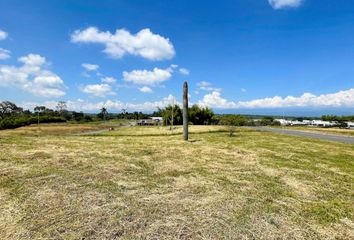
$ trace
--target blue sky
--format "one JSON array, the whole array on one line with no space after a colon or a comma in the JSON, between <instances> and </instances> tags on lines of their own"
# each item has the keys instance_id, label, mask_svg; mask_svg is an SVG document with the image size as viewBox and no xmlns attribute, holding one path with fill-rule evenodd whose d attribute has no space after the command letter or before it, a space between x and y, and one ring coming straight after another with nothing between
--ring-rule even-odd
<instances>
[{"instance_id":1,"label":"blue sky","mask_svg":"<svg viewBox=\"0 0 354 240\"><path fill-rule=\"evenodd\" d=\"M190 102L208 106L219 112L276 113L284 112L309 115L331 112L338 114L354 114L354 4L347 0L295 0L165 1L112 1L67 1L63 0L37 1L0 0L0 7L3 11L0 16L0 100L11 100L28 109L40 103L53 108L58 100L65 100L71 109L93 112L105 105L111 112L118 112L123 108L130 110L152 111L173 101L181 102L182 81L187 80L190 88Z\"/></svg>"}]
</instances>

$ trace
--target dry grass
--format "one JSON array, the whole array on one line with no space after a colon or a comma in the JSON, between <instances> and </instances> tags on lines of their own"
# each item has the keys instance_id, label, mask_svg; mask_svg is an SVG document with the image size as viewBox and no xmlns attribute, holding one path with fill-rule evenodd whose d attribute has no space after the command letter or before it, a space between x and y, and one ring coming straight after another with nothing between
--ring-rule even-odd
<instances>
[{"instance_id":1,"label":"dry grass","mask_svg":"<svg viewBox=\"0 0 354 240\"><path fill-rule=\"evenodd\" d=\"M243 129L230 139L223 127L191 126L191 142L181 141L180 127L175 128L172 135L165 127L143 127L119 128L115 131L93 136L79 136L67 133L96 130L98 126L82 125L41 125L41 135L30 127L0 132L0 195L0 239L214 239L352 239L354 235L353 183L354 179L354 145L335 143Z\"/></svg>"}]
</instances>

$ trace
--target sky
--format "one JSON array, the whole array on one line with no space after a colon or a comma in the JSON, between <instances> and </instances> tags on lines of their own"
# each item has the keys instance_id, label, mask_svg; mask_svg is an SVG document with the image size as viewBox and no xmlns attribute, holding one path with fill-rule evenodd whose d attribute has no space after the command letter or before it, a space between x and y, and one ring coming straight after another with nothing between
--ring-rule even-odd
<instances>
[{"instance_id":1,"label":"sky","mask_svg":"<svg viewBox=\"0 0 354 240\"><path fill-rule=\"evenodd\" d=\"M350 0L233 0L215 1L195 0L191 1L109 0L94 1L80 0L27 0L0 0L0 100L9 100L29 110L38 104L54 108L58 101L66 101L70 110L96 112L104 106L111 112L118 112L122 110L150 112L169 104L181 102L183 80L189 83L190 104L211 107L215 112L224 113L316 115L327 114L354 114L354 4Z\"/></svg>"}]
</instances>

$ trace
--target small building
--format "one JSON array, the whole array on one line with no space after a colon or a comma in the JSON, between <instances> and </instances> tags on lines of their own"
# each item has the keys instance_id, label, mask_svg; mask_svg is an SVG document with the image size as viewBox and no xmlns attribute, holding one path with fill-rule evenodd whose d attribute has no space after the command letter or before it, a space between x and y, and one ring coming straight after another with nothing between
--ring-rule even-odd
<instances>
[{"instance_id":1,"label":"small building","mask_svg":"<svg viewBox=\"0 0 354 240\"><path fill-rule=\"evenodd\" d=\"M350 128L354 129L354 122L346 122L348 128Z\"/></svg>"},{"instance_id":2,"label":"small building","mask_svg":"<svg viewBox=\"0 0 354 240\"><path fill-rule=\"evenodd\" d=\"M163 118L161 117L150 117L147 119L143 119L137 120L137 125L144 126L148 126L161 125L163 121Z\"/></svg>"},{"instance_id":3,"label":"small building","mask_svg":"<svg viewBox=\"0 0 354 240\"><path fill-rule=\"evenodd\" d=\"M283 119L275 119L275 121L281 122L279 123L283 126L303 126L308 124L302 121L295 120L295 121Z\"/></svg>"},{"instance_id":4,"label":"small building","mask_svg":"<svg viewBox=\"0 0 354 240\"><path fill-rule=\"evenodd\" d=\"M295 121L290 121L290 125L293 126L305 126L308 124L303 121L299 121L297 120Z\"/></svg>"},{"instance_id":5,"label":"small building","mask_svg":"<svg viewBox=\"0 0 354 240\"><path fill-rule=\"evenodd\" d=\"M151 119L158 122L162 122L163 121L163 117L150 117L150 119Z\"/></svg>"},{"instance_id":6,"label":"small building","mask_svg":"<svg viewBox=\"0 0 354 240\"><path fill-rule=\"evenodd\" d=\"M332 127L338 125L338 123L334 122L325 121L319 120L313 120L311 124L312 126L323 127Z\"/></svg>"},{"instance_id":7,"label":"small building","mask_svg":"<svg viewBox=\"0 0 354 240\"><path fill-rule=\"evenodd\" d=\"M283 126L285 126L290 125L289 121L285 119L273 119L278 122Z\"/></svg>"},{"instance_id":8,"label":"small building","mask_svg":"<svg viewBox=\"0 0 354 240\"><path fill-rule=\"evenodd\" d=\"M302 122L307 125L311 125L312 121L310 120L303 120Z\"/></svg>"}]
</instances>

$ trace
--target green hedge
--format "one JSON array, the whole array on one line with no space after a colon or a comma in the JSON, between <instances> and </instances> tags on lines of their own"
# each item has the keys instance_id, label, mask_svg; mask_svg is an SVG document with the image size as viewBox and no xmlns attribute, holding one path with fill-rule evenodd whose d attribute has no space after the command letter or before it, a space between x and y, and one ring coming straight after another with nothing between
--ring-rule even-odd
<instances>
[{"instance_id":1,"label":"green hedge","mask_svg":"<svg viewBox=\"0 0 354 240\"><path fill-rule=\"evenodd\" d=\"M37 123L38 122L38 118L37 117L25 116L18 116L20 117L15 117L7 118L0 120L0 130L7 129L11 129L20 127L28 125ZM64 118L58 117L44 116L39 117L40 123L49 123L66 122L66 120Z\"/></svg>"}]
</instances>

